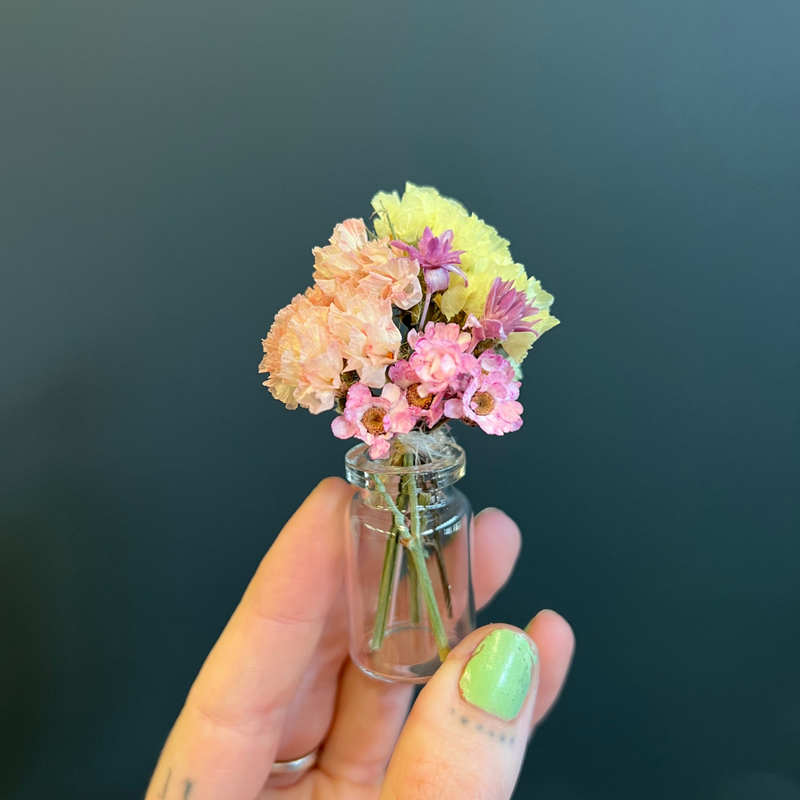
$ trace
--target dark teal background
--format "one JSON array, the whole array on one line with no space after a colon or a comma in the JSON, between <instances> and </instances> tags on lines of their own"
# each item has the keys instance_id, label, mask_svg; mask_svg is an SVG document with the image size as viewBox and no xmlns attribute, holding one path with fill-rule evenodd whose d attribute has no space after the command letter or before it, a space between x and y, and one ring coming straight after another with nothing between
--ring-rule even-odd
<instances>
[{"instance_id":1,"label":"dark teal background","mask_svg":"<svg viewBox=\"0 0 800 800\"><path fill-rule=\"evenodd\" d=\"M413 180L458 198L510 238L513 254L554 293L560 325L536 344L526 364L524 428L504 440L462 431L471 470L462 485L477 506L499 504L520 520L526 541L516 577L483 618L523 624L543 605L561 610L579 637L574 668L559 707L535 737L516 796L549 800L798 800L800 793L800 5L794 0L577 0L450 2L1 0L0 28L0 797L14 800L139 798L189 684L279 527L320 477L341 473L345 445L329 433L330 417L288 412L259 385L260 342L276 311L310 283L312 245L324 244L337 220L369 214L372 193Z\"/></svg>"}]
</instances>

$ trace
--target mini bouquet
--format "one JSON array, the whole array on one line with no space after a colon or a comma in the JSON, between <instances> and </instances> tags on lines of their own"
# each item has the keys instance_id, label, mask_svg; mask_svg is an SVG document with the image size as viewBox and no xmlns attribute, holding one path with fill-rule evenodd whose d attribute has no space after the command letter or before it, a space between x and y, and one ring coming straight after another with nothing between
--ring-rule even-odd
<instances>
[{"instance_id":1,"label":"mini bouquet","mask_svg":"<svg viewBox=\"0 0 800 800\"><path fill-rule=\"evenodd\" d=\"M381 192L373 198L372 229L358 218L337 225L327 246L314 248L314 284L279 312L263 344L264 355L258 371L269 374L265 386L290 409L300 406L315 414L335 409L332 431L338 439L356 438L365 443L348 453L348 477L364 490L353 503L348 581L351 609L351 654L367 672L392 679L420 680L431 672L420 665L444 659L450 647L474 626L468 553L471 521L468 503L448 485L463 474L463 452L449 436L447 423L456 419L496 436L520 429L523 408L519 401L522 362L534 341L559 322L549 312L553 297L511 257L508 243L490 226L435 189L407 184L403 196ZM404 634L404 641L381 659L388 634ZM366 540L367 529L382 551L379 560ZM446 552L457 538L464 542L449 559ZM447 513L459 505L457 519ZM457 587L454 573L465 574ZM426 657L431 647L438 660Z\"/></svg>"}]
</instances>

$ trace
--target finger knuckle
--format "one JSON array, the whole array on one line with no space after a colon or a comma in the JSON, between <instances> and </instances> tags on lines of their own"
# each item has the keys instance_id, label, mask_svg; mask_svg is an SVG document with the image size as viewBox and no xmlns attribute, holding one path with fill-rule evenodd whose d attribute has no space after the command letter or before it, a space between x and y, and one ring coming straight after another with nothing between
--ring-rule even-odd
<instances>
[{"instance_id":1,"label":"finger knuckle","mask_svg":"<svg viewBox=\"0 0 800 800\"><path fill-rule=\"evenodd\" d=\"M456 798L460 800L489 800L496 797L497 782L487 773L479 768L466 765L461 757L454 761L442 756L424 755L409 762L399 774L396 784L396 798L408 798L412 797L416 800L448 800Z\"/></svg>"}]
</instances>

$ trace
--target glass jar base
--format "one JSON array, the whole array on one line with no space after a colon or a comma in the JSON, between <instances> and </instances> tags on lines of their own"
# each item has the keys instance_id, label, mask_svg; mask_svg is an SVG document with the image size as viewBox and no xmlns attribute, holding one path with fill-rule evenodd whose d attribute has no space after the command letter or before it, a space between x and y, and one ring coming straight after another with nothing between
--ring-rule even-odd
<instances>
[{"instance_id":1,"label":"glass jar base","mask_svg":"<svg viewBox=\"0 0 800 800\"><path fill-rule=\"evenodd\" d=\"M371 634L363 640L358 653L351 653L351 657L358 667L369 676L384 681L418 684L425 684L441 665L435 638L432 630L425 625L405 623L391 627L387 630L380 648L376 650L371 649ZM451 633L449 647L453 647L474 629L474 624L470 617L458 621Z\"/></svg>"},{"instance_id":2,"label":"glass jar base","mask_svg":"<svg viewBox=\"0 0 800 800\"><path fill-rule=\"evenodd\" d=\"M406 624L393 627L387 630L380 648L375 650L371 648L371 634L363 641L360 651L354 659L359 667L370 676L385 681L425 684L441 664L433 632L430 628L420 625Z\"/></svg>"}]
</instances>

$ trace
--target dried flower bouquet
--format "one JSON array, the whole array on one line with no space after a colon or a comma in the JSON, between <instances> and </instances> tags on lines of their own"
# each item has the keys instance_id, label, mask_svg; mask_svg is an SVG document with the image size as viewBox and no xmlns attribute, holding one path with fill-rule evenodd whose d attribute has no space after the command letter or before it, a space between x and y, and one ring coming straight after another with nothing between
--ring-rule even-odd
<instances>
[{"instance_id":1,"label":"dried flower bouquet","mask_svg":"<svg viewBox=\"0 0 800 800\"><path fill-rule=\"evenodd\" d=\"M264 356L258 370L269 375L264 385L289 408L304 407L314 414L336 409L331 431L340 439L355 437L368 444L370 459L409 467L432 459L444 424L456 419L500 436L521 428L523 408L519 401L521 364L533 342L558 322L549 312L553 297L511 257L508 244L493 228L435 189L408 184L403 195L380 193L373 198L372 230L360 219L350 219L336 226L328 246L314 248L314 285L279 312L263 344ZM422 537L419 508L427 501L412 473L400 479L394 495L377 471L372 478L394 520L387 541L370 646L375 651L383 644L398 545L407 548L412 623L420 615L419 598L424 602L441 659L447 655L449 644L425 561L435 557L445 595L444 614L451 614L448 578L439 540Z\"/></svg>"}]
</instances>

